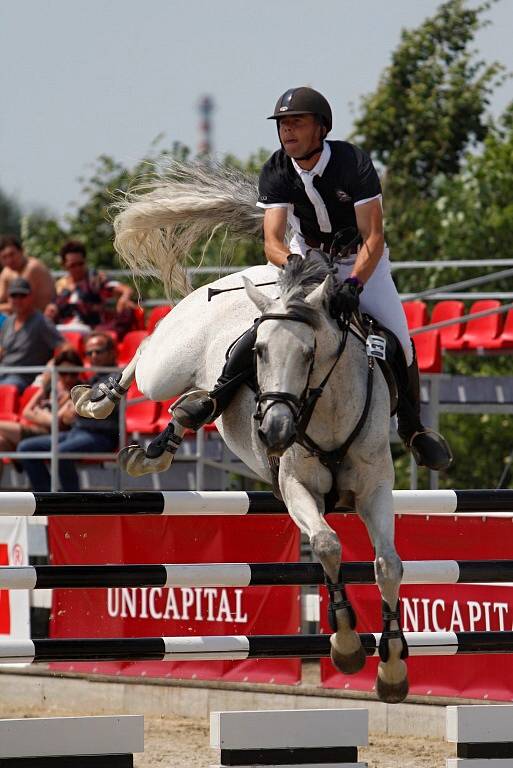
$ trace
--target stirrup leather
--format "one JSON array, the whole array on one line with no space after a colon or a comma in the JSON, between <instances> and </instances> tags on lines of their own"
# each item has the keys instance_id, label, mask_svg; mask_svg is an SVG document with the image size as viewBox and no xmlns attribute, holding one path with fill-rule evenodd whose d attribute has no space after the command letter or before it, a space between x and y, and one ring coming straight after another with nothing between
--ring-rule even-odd
<instances>
[{"instance_id":1,"label":"stirrup leather","mask_svg":"<svg viewBox=\"0 0 513 768\"><path fill-rule=\"evenodd\" d=\"M345 609L348 613L350 627L353 631L356 626L356 615L350 601L347 597L345 585L342 581L333 583L325 573L325 584L328 591L329 598L328 611L328 619L331 629L335 632L339 631L336 616L336 611ZM335 592L339 592L342 596L342 600L335 600ZM340 571L339 576L340 579Z\"/></svg>"},{"instance_id":2,"label":"stirrup leather","mask_svg":"<svg viewBox=\"0 0 513 768\"><path fill-rule=\"evenodd\" d=\"M386 663L389 658L389 650L388 641L394 639L399 639L402 643L402 649L400 657L403 661L409 657L409 651L403 631L401 627L400 600L398 599L396 611L392 611L386 602L382 600L382 607L383 629L379 644L378 652L381 660ZM398 629L391 631L390 626L392 621L398 622Z\"/></svg>"}]
</instances>

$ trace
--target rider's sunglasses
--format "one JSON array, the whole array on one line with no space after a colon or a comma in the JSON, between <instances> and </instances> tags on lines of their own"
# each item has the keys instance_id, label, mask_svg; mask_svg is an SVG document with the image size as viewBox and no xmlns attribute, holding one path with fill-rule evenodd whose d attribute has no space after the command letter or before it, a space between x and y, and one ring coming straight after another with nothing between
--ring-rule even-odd
<instances>
[{"instance_id":1,"label":"rider's sunglasses","mask_svg":"<svg viewBox=\"0 0 513 768\"><path fill-rule=\"evenodd\" d=\"M29 294L22 293L24 294L13 293L15 294L10 294L10 297L13 299L22 299L27 298L27 297Z\"/></svg>"},{"instance_id":2,"label":"rider's sunglasses","mask_svg":"<svg viewBox=\"0 0 513 768\"><path fill-rule=\"evenodd\" d=\"M85 351L85 355L86 357L90 357L94 355L102 354L108 351L109 351L107 346L99 348Z\"/></svg>"},{"instance_id":3,"label":"rider's sunglasses","mask_svg":"<svg viewBox=\"0 0 513 768\"><path fill-rule=\"evenodd\" d=\"M65 269L71 269L79 266L83 266L85 263L84 259L80 261L77 261L69 263L66 263L65 267L67 268Z\"/></svg>"}]
</instances>

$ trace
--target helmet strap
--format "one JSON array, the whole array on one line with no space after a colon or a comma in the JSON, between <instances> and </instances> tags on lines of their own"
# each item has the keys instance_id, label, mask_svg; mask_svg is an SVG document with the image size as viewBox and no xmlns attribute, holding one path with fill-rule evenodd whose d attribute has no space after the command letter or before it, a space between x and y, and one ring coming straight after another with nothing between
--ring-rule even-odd
<instances>
[{"instance_id":1,"label":"helmet strap","mask_svg":"<svg viewBox=\"0 0 513 768\"><path fill-rule=\"evenodd\" d=\"M317 154L318 154L322 153L323 149L323 145L321 145L304 155L300 157L296 157L294 158L297 162L298 160L302 161L310 159Z\"/></svg>"}]
</instances>

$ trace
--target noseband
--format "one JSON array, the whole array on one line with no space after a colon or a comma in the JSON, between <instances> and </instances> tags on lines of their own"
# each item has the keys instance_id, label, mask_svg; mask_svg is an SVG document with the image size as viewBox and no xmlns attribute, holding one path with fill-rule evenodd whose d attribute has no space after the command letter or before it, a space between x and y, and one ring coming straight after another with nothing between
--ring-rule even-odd
<instances>
[{"instance_id":1,"label":"noseband","mask_svg":"<svg viewBox=\"0 0 513 768\"><path fill-rule=\"evenodd\" d=\"M315 362L317 343L314 338L313 353L304 390L299 397L291 393L272 391L261 391L257 382L257 408L253 418L261 423L267 412L274 404L281 403L287 406L292 414L297 435L301 444L308 426L313 410L345 348L349 326L347 324L343 329L343 334L332 365L323 380L318 387L312 388L309 385ZM267 320L286 320L311 325L305 318L300 315L292 313L263 313L258 320L258 325ZM269 403L262 411L262 406L265 402Z\"/></svg>"}]
</instances>

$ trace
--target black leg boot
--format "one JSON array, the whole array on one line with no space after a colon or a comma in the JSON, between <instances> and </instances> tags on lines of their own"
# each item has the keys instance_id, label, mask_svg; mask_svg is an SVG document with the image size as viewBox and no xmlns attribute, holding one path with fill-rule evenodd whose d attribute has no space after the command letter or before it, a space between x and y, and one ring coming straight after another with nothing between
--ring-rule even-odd
<instances>
[{"instance_id":1,"label":"black leg boot","mask_svg":"<svg viewBox=\"0 0 513 768\"><path fill-rule=\"evenodd\" d=\"M207 396L186 398L173 409L173 414L178 423L184 427L196 430L218 417L227 407L241 384L250 377L253 369L253 350L256 339L257 325L255 324L240 336L228 351L226 361L221 374L216 384Z\"/></svg>"},{"instance_id":2,"label":"black leg boot","mask_svg":"<svg viewBox=\"0 0 513 768\"><path fill-rule=\"evenodd\" d=\"M420 387L419 372L414 348L414 360L407 370L408 377L407 387L403 387L399 395L399 401L397 411L399 435L405 444L411 451L417 465L427 467L433 470L445 470L451 465L453 457L448 444L442 436L435 432L424 427L420 420Z\"/></svg>"}]
</instances>

